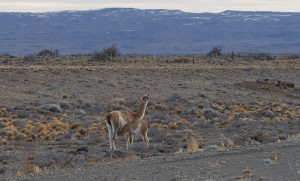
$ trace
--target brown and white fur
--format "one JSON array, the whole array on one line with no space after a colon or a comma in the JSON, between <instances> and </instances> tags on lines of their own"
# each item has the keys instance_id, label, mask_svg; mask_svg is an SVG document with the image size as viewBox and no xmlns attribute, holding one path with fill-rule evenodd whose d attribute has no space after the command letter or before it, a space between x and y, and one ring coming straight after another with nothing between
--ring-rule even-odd
<instances>
[{"instance_id":1,"label":"brown and white fur","mask_svg":"<svg viewBox=\"0 0 300 181\"><path fill-rule=\"evenodd\" d=\"M146 108L149 101L149 95L143 97L143 101L139 108L137 112L131 112L127 110L123 110L113 111L107 114L106 120L106 124L108 131L109 140L111 149L116 150L115 143L115 141L117 134L118 131L126 126L126 124L133 121L142 120L144 117Z\"/></svg>"},{"instance_id":2,"label":"brown and white fur","mask_svg":"<svg viewBox=\"0 0 300 181\"><path fill-rule=\"evenodd\" d=\"M141 135L146 146L148 149L149 140L148 135L149 125L146 121L142 120L137 120L130 122L126 124L124 128L120 129L117 133L118 136L122 136L126 135L126 149L128 149L130 144L131 149L132 148L134 135L140 134Z\"/></svg>"}]
</instances>

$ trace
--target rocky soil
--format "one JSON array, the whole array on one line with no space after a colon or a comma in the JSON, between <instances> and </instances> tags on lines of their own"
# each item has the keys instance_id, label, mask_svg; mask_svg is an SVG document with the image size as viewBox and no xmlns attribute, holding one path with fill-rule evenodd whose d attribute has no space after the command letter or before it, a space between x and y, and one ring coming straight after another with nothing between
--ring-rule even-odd
<instances>
[{"instance_id":1,"label":"rocky soil","mask_svg":"<svg viewBox=\"0 0 300 181\"><path fill-rule=\"evenodd\" d=\"M165 156L223 150L241 150L248 146L257 147L271 143L277 145L299 140L300 136L300 61L283 59L274 61L239 60L231 61L226 58L197 58L194 63L187 58L177 57L160 57L155 62L141 57L128 58L111 62L89 62L80 57L69 57L47 58L37 62L26 62L14 57L0 57L0 76L0 173L3 178L47 172L53 170L75 169L91 165L132 160L148 159L157 156ZM118 138L117 145L118 151L110 152L105 124L105 116L108 111L122 109L135 110L140 102L143 94L150 94L150 102L146 112L145 120L150 123L149 135L150 139L150 149L145 149L140 137L136 137L134 147L130 150L125 150L125 138Z\"/></svg>"}]
</instances>

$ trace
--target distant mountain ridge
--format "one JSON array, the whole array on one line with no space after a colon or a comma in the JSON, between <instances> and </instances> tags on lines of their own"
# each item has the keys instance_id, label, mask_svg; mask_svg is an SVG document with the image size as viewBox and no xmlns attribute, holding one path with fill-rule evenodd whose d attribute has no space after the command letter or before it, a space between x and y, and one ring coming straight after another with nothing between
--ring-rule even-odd
<instances>
[{"instance_id":1,"label":"distant mountain ridge","mask_svg":"<svg viewBox=\"0 0 300 181\"><path fill-rule=\"evenodd\" d=\"M168 54L185 53L201 53L206 52L211 48L215 46L219 46L225 51L232 51L251 52L260 51L282 53L289 53L300 52L300 13L264 12L258 12L226 11L219 13L190 13L177 10L168 10L162 9L148 10L144 10L129 8L110 8L106 9L85 11L69 11L38 13L0 13L0 53L5 53L23 55L39 51L44 48L53 49L58 49L64 53L86 53L101 49L116 43L124 53L164 53Z\"/></svg>"}]
</instances>

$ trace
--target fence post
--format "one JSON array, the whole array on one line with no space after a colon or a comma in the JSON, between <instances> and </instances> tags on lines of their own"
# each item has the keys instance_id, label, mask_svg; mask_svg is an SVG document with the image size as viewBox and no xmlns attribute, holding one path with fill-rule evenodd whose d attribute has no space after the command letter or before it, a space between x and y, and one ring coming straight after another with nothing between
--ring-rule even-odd
<instances>
[{"instance_id":1,"label":"fence post","mask_svg":"<svg viewBox=\"0 0 300 181\"><path fill-rule=\"evenodd\" d=\"M195 64L195 54L193 52L193 64Z\"/></svg>"}]
</instances>

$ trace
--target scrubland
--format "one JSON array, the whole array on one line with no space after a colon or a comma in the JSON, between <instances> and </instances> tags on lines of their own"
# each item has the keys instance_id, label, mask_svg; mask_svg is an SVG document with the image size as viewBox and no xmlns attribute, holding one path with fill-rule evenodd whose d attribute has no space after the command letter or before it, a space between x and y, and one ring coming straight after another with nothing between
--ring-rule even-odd
<instances>
[{"instance_id":1,"label":"scrubland","mask_svg":"<svg viewBox=\"0 0 300 181\"><path fill-rule=\"evenodd\" d=\"M58 169L68 169L98 164L103 164L128 160L146 159L153 156L178 155L190 153L225 150L230 151L270 144L278 145L293 141L297 142L300 138L300 60L296 59L291 60L280 56L275 60L256 61L250 58L206 57L198 57L194 58L181 56L158 57L154 60L148 57L121 57L105 62L97 62L89 61L85 56L63 56L52 58L44 57L34 61L26 61L21 58L0 56L0 172L1 176L20 176ZM150 139L150 148L146 150L140 137L135 138L134 148L125 151L125 139L121 137L117 139L116 144L118 151L110 152L109 147L105 122L106 113L112 110L125 109L135 111L143 95L150 93L150 102L146 111L145 119L150 125L149 135ZM245 170L246 175L252 174L250 170ZM218 163L211 166L218 167Z\"/></svg>"}]
</instances>

